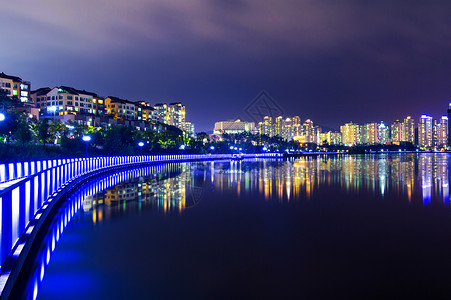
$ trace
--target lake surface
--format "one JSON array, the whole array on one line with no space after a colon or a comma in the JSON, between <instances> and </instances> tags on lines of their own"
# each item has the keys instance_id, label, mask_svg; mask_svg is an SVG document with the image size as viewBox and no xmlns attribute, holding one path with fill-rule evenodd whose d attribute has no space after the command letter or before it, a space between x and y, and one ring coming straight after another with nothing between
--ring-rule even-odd
<instances>
[{"instance_id":1,"label":"lake surface","mask_svg":"<svg viewBox=\"0 0 451 300\"><path fill-rule=\"evenodd\" d=\"M38 299L227 299L270 298L275 299L298 298L427 298L451 295L451 210L449 202L449 174L450 156L446 154L400 154L394 155L308 157L290 160L261 160L188 163L167 165L105 178L102 184L91 183L79 191L73 217L59 238L39 288Z\"/></svg>"}]
</instances>

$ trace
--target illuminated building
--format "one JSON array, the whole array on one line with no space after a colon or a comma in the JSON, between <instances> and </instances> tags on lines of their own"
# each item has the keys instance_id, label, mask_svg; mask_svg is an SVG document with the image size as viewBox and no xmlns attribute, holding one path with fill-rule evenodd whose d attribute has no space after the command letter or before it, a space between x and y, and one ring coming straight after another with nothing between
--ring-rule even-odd
<instances>
[{"instance_id":1,"label":"illuminated building","mask_svg":"<svg viewBox=\"0 0 451 300\"><path fill-rule=\"evenodd\" d=\"M398 120L395 121L395 122L391 124L391 142L394 144L399 145L402 140L402 138L401 137L403 124Z\"/></svg>"},{"instance_id":2,"label":"illuminated building","mask_svg":"<svg viewBox=\"0 0 451 300\"><path fill-rule=\"evenodd\" d=\"M167 118L169 122L166 124L174 126L182 130L186 129L185 128L185 106L183 105L179 102L174 102L176 103L170 103L168 107L168 118Z\"/></svg>"},{"instance_id":3,"label":"illuminated building","mask_svg":"<svg viewBox=\"0 0 451 300\"><path fill-rule=\"evenodd\" d=\"M382 121L379 125L378 123L378 132L377 130L378 138L378 143L381 144L386 144L389 140L389 129Z\"/></svg>"},{"instance_id":4,"label":"illuminated building","mask_svg":"<svg viewBox=\"0 0 451 300\"><path fill-rule=\"evenodd\" d=\"M291 119L291 124L292 136L296 136L300 134L301 128L301 121L299 116L296 116Z\"/></svg>"},{"instance_id":5,"label":"illuminated building","mask_svg":"<svg viewBox=\"0 0 451 300\"><path fill-rule=\"evenodd\" d=\"M378 138L377 140L378 134L378 127L377 123L368 123L364 125L363 124L362 137L362 143L370 145L373 145L378 143Z\"/></svg>"},{"instance_id":6,"label":"illuminated building","mask_svg":"<svg viewBox=\"0 0 451 300\"><path fill-rule=\"evenodd\" d=\"M427 148L431 148L433 143L433 130L432 117L425 115L421 115L420 120L418 128L418 143L420 147Z\"/></svg>"},{"instance_id":7,"label":"illuminated building","mask_svg":"<svg viewBox=\"0 0 451 300\"><path fill-rule=\"evenodd\" d=\"M440 120L434 120L433 125L433 146L436 148L445 148L447 147L448 137L448 117L446 116L442 116Z\"/></svg>"},{"instance_id":8,"label":"illuminated building","mask_svg":"<svg viewBox=\"0 0 451 300\"><path fill-rule=\"evenodd\" d=\"M195 131L194 124L193 124L190 122L185 122L185 128L184 130L189 136L194 137L195 133Z\"/></svg>"},{"instance_id":9,"label":"illuminated building","mask_svg":"<svg viewBox=\"0 0 451 300\"><path fill-rule=\"evenodd\" d=\"M154 105L155 113L155 117L156 121L164 124L168 124L169 122L168 113L168 109L167 104L162 103L158 103Z\"/></svg>"},{"instance_id":10,"label":"illuminated building","mask_svg":"<svg viewBox=\"0 0 451 300\"><path fill-rule=\"evenodd\" d=\"M402 124L401 139L401 141L406 142L408 142L412 144L415 144L415 123L414 119L409 116L407 116Z\"/></svg>"},{"instance_id":11,"label":"illuminated building","mask_svg":"<svg viewBox=\"0 0 451 300\"><path fill-rule=\"evenodd\" d=\"M71 87L63 86L51 88L42 88L35 91L31 92L31 96L36 103L36 107L40 109L40 114L51 115L80 114L93 114L93 100L96 100L96 107L100 106L99 100L103 100L97 94L83 90L79 90Z\"/></svg>"},{"instance_id":12,"label":"illuminated building","mask_svg":"<svg viewBox=\"0 0 451 300\"><path fill-rule=\"evenodd\" d=\"M159 103L154 106L155 112L154 111L155 116L154 119L158 122L169 125L174 126L182 130L185 130L185 106L178 102L168 104Z\"/></svg>"},{"instance_id":13,"label":"illuminated building","mask_svg":"<svg viewBox=\"0 0 451 300\"><path fill-rule=\"evenodd\" d=\"M258 125L258 130L260 135L266 135L270 137L274 136L273 135L272 124L272 118L268 116L265 116L263 122L259 122Z\"/></svg>"},{"instance_id":14,"label":"illuminated building","mask_svg":"<svg viewBox=\"0 0 451 300\"><path fill-rule=\"evenodd\" d=\"M307 119L303 124L301 128L301 137L302 135L305 137L304 139L306 143L318 143L318 138L319 138L318 134L320 131L320 129L319 128L314 126L312 121L309 119Z\"/></svg>"},{"instance_id":15,"label":"illuminated building","mask_svg":"<svg viewBox=\"0 0 451 300\"><path fill-rule=\"evenodd\" d=\"M451 104L450 102L448 108L447 112L448 120L450 120L451 118ZM451 122L448 122L448 133L451 132ZM451 138L448 134L448 146L451 146Z\"/></svg>"},{"instance_id":16,"label":"illuminated building","mask_svg":"<svg viewBox=\"0 0 451 300\"><path fill-rule=\"evenodd\" d=\"M30 98L30 93L31 83L27 81L24 81L19 77L7 75L3 71L0 75L0 89L5 90L8 96L12 97L16 97L20 102L26 106L34 106L34 104L31 97Z\"/></svg>"},{"instance_id":17,"label":"illuminated building","mask_svg":"<svg viewBox=\"0 0 451 300\"><path fill-rule=\"evenodd\" d=\"M286 118L284 122L284 126L283 139L289 141L293 139L293 135L292 128L291 120L290 118Z\"/></svg>"},{"instance_id":18,"label":"illuminated building","mask_svg":"<svg viewBox=\"0 0 451 300\"><path fill-rule=\"evenodd\" d=\"M137 104L137 119L140 120L151 122L155 122L156 120L156 115L154 107L149 103L144 101L142 101Z\"/></svg>"},{"instance_id":19,"label":"illuminated building","mask_svg":"<svg viewBox=\"0 0 451 300\"><path fill-rule=\"evenodd\" d=\"M133 120L137 119L137 108L138 104L132 101L126 100L111 96L107 96L109 97L105 98L106 114L109 115L114 116L114 118L125 120Z\"/></svg>"},{"instance_id":20,"label":"illuminated building","mask_svg":"<svg viewBox=\"0 0 451 300\"><path fill-rule=\"evenodd\" d=\"M360 133L361 130L359 125L352 122L348 123L345 123L347 124L340 126L340 131L342 135L342 143L347 146L353 146L359 144L360 144L361 140Z\"/></svg>"},{"instance_id":21,"label":"illuminated building","mask_svg":"<svg viewBox=\"0 0 451 300\"><path fill-rule=\"evenodd\" d=\"M275 118L274 127L274 134L275 136L284 137L285 135L285 121L284 121L282 116L279 116Z\"/></svg>"},{"instance_id":22,"label":"illuminated building","mask_svg":"<svg viewBox=\"0 0 451 300\"><path fill-rule=\"evenodd\" d=\"M101 116L105 114L105 100L102 98L95 95L92 100L92 114Z\"/></svg>"},{"instance_id":23,"label":"illuminated building","mask_svg":"<svg viewBox=\"0 0 451 300\"><path fill-rule=\"evenodd\" d=\"M235 121L226 121L216 122L215 125L214 130L214 134L220 135L221 134L236 134L244 132L247 132L254 133L255 129L255 123L253 122L246 122L238 119Z\"/></svg>"}]
</instances>

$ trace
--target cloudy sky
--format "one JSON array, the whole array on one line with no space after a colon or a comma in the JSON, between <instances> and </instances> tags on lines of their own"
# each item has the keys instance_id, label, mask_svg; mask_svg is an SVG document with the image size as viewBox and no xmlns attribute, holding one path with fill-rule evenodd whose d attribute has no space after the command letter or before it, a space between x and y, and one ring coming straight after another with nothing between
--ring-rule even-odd
<instances>
[{"instance_id":1,"label":"cloudy sky","mask_svg":"<svg viewBox=\"0 0 451 300\"><path fill-rule=\"evenodd\" d=\"M196 124L196 131L212 130L215 121L239 118L250 120L257 117L248 108L262 105L255 98L264 90L271 98L270 103L283 111L285 116L299 115L303 121L309 117L317 124L333 128L351 120L357 122L383 121L390 122L411 115L417 119L422 112L436 117L445 114L451 95L451 1L405 1L325 0L321 1L207 0L131 0L123 1L101 0L16 0L2 3L2 16L0 56L0 71L31 81L33 89L45 86L67 85L96 92L103 96L113 95L134 101L145 100L152 103L181 101L187 108L187 119Z\"/></svg>"}]
</instances>

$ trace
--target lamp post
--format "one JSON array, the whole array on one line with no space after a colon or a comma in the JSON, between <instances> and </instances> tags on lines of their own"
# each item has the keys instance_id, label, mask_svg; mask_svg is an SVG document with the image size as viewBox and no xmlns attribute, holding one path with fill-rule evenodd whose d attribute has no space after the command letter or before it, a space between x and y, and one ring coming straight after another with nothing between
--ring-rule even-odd
<instances>
[{"instance_id":1,"label":"lamp post","mask_svg":"<svg viewBox=\"0 0 451 300\"><path fill-rule=\"evenodd\" d=\"M82 137L82 139L86 144L86 157L88 157L88 142L91 141L91 137L87 135L86 135Z\"/></svg>"},{"instance_id":2,"label":"lamp post","mask_svg":"<svg viewBox=\"0 0 451 300\"><path fill-rule=\"evenodd\" d=\"M140 153L142 157L142 149L144 145L144 143L143 142L139 142L138 145L140 148Z\"/></svg>"},{"instance_id":3,"label":"lamp post","mask_svg":"<svg viewBox=\"0 0 451 300\"><path fill-rule=\"evenodd\" d=\"M48 107L49 112L50 111L53 111L53 121L55 119L55 115L57 108L57 106L52 106Z\"/></svg>"}]
</instances>

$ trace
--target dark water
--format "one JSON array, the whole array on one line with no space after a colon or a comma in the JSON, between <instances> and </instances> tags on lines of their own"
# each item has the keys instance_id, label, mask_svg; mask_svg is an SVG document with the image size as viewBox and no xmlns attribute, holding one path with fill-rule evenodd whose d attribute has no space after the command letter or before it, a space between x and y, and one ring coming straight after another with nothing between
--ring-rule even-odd
<instances>
[{"instance_id":1,"label":"dark water","mask_svg":"<svg viewBox=\"0 0 451 300\"><path fill-rule=\"evenodd\" d=\"M119 179L123 183L99 193L85 192L82 206L62 234L51 258L38 294L40 299L184 299L327 298L426 298L451 296L451 209L449 203L449 171L450 157L446 154L350 156L271 161L216 162L181 164L149 170L148 174Z\"/></svg>"}]
</instances>

